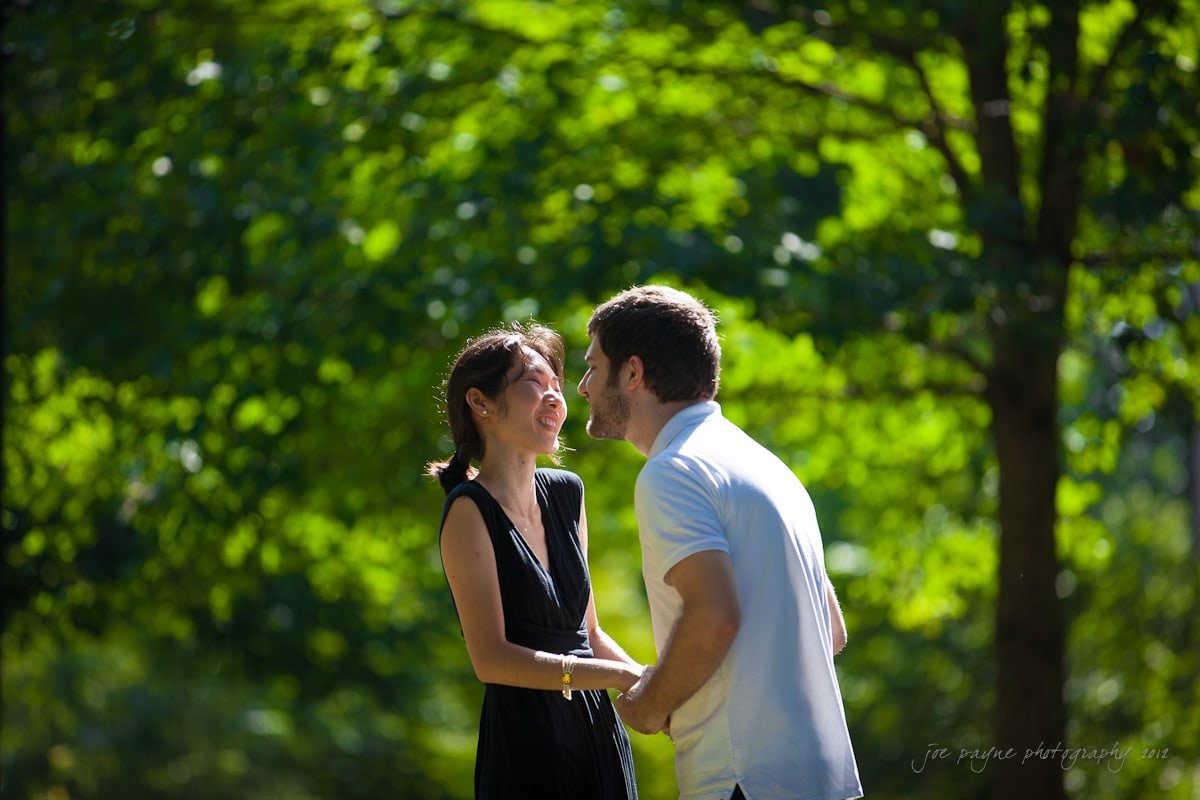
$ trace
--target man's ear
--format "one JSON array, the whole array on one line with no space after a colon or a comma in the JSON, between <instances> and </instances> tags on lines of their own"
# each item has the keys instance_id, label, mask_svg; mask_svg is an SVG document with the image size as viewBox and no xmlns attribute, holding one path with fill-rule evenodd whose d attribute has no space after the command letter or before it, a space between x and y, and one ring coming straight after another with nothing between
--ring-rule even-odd
<instances>
[{"instance_id":1,"label":"man's ear","mask_svg":"<svg viewBox=\"0 0 1200 800\"><path fill-rule=\"evenodd\" d=\"M644 385L645 377L645 372L644 363L639 355L632 355L627 361L622 369L622 375L628 389L633 390Z\"/></svg>"}]
</instances>

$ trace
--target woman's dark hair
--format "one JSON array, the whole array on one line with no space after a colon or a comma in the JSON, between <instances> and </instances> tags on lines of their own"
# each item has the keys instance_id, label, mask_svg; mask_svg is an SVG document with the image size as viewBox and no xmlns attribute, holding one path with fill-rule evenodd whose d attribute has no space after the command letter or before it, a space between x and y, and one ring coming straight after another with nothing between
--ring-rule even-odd
<instances>
[{"instance_id":1,"label":"woman's dark hair","mask_svg":"<svg viewBox=\"0 0 1200 800\"><path fill-rule=\"evenodd\" d=\"M719 384L721 350L716 331L716 317L703 303L685 292L665 286L650 285L630 288L597 307L588 323L587 331L599 344L610 365L610 381L615 381L620 368L635 354L643 361L646 385L661 403L715 398Z\"/></svg>"},{"instance_id":2,"label":"woman's dark hair","mask_svg":"<svg viewBox=\"0 0 1200 800\"><path fill-rule=\"evenodd\" d=\"M431 461L427 466L427 474L436 477L447 494L464 481L473 477L476 471L471 465L472 460L481 460L484 454L484 441L475 423L466 397L470 388L476 388L493 400L497 399L508 385L508 372L523 358L522 351L525 347L543 357L561 383L564 369L564 347L560 336L549 328L533 323L527 325L512 323L509 327L494 329L469 340L457 356L445 383L446 415L454 447L453 455L445 461Z\"/></svg>"}]
</instances>

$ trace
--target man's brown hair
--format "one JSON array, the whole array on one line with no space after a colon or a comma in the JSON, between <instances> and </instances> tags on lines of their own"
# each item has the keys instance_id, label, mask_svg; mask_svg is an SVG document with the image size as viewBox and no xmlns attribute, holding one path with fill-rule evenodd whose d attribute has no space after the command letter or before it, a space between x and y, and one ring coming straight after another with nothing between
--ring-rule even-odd
<instances>
[{"instance_id":1,"label":"man's brown hair","mask_svg":"<svg viewBox=\"0 0 1200 800\"><path fill-rule=\"evenodd\" d=\"M619 368L636 354L643 361L646 385L661 402L712 399L718 391L721 353L716 330L716 317L702 302L686 293L666 286L649 285L630 288L597 307L588 323L587 330L610 361L609 383L615 383Z\"/></svg>"}]
</instances>

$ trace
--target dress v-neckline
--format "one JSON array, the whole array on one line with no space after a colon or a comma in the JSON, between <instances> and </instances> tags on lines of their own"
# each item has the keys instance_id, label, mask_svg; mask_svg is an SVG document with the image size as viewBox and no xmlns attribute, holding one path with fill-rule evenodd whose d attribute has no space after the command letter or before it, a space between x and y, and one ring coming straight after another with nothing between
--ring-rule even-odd
<instances>
[{"instance_id":1,"label":"dress v-neckline","mask_svg":"<svg viewBox=\"0 0 1200 800\"><path fill-rule=\"evenodd\" d=\"M551 550L551 537L546 521L546 509L543 503L543 488L535 477L535 499L539 510L539 514L546 546L546 562L544 563L525 537L519 526L514 522L502 504L490 491L487 487L477 481L476 484L482 488L500 512L521 544L528 552L542 573L553 583L553 578L551 566L553 560Z\"/></svg>"}]
</instances>

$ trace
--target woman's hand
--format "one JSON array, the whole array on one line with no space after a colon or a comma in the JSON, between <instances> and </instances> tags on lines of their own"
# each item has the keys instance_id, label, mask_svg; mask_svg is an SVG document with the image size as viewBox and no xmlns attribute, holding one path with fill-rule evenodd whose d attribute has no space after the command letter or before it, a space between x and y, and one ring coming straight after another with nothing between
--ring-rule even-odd
<instances>
[{"instance_id":1,"label":"woman's hand","mask_svg":"<svg viewBox=\"0 0 1200 800\"><path fill-rule=\"evenodd\" d=\"M633 664L629 664L623 676L624 682L617 687L620 693L623 694L627 692L638 682L649 667L643 665Z\"/></svg>"}]
</instances>

